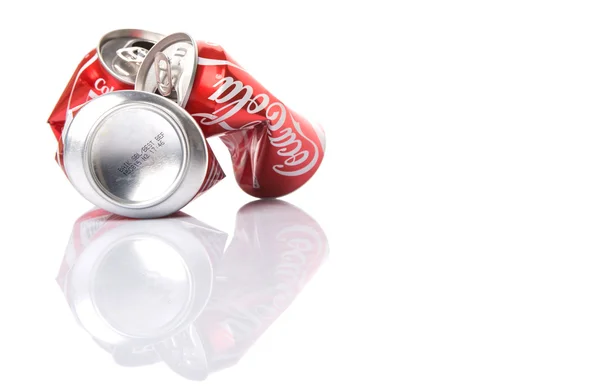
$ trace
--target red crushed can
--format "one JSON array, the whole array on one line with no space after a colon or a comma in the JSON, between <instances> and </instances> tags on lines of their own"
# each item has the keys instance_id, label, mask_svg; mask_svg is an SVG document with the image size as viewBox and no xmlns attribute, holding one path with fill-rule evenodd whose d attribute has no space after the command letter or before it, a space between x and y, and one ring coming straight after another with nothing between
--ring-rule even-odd
<instances>
[{"instance_id":1,"label":"red crushed can","mask_svg":"<svg viewBox=\"0 0 600 392\"><path fill-rule=\"evenodd\" d=\"M97 47L86 55L77 67L50 116L48 121L57 140L59 140L68 117L72 117L72 113L88 101L98 96L108 92L129 89L133 89L136 76L140 65L148 51L156 42L164 37L159 34L142 30L124 29L110 32L102 37Z\"/></svg>"},{"instance_id":2,"label":"red crushed can","mask_svg":"<svg viewBox=\"0 0 600 392\"><path fill-rule=\"evenodd\" d=\"M61 96L48 121L58 142L57 161L74 187L91 203L108 211L124 216L140 218L150 218L168 215L178 210L213 186L225 176L200 128L192 117L179 106L169 100L154 94L133 91L134 82L142 61L150 49L162 36L158 34L140 30L118 30L104 35L96 49L84 57Z\"/></svg>"},{"instance_id":3,"label":"red crushed can","mask_svg":"<svg viewBox=\"0 0 600 392\"><path fill-rule=\"evenodd\" d=\"M321 127L309 121L282 103L227 54L221 46L201 41L194 41L188 34L178 33L167 36L152 47L139 69L134 89L160 94L175 101L194 117L207 137L220 136L230 151L236 179L241 188L250 195L261 198L282 196L297 190L313 176L322 162L325 146L325 136Z\"/></svg>"}]
</instances>

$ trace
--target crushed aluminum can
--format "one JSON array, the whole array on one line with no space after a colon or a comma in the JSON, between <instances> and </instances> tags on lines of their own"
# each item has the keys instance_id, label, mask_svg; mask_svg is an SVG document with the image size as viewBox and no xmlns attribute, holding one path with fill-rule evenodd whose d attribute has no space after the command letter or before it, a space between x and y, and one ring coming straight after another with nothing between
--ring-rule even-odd
<instances>
[{"instance_id":1,"label":"crushed aluminum can","mask_svg":"<svg viewBox=\"0 0 600 392\"><path fill-rule=\"evenodd\" d=\"M90 101L78 109L76 114L67 124L59 143L59 159L69 180L79 193L96 206L119 215L136 218L153 218L170 215L213 186L225 176L200 128L191 116L175 103L158 95L134 90L122 90L108 93Z\"/></svg>"},{"instance_id":2,"label":"crushed aluminum can","mask_svg":"<svg viewBox=\"0 0 600 392\"><path fill-rule=\"evenodd\" d=\"M201 41L196 41L187 34L177 33L168 36L154 45L147 54L139 69L135 84L136 90L159 94L172 100L184 108L195 118L207 137L220 135L231 155L236 179L241 188L250 195L262 198L278 197L291 193L305 184L316 172L322 161L325 148L325 136L321 127L307 120L282 103L227 54L221 46Z\"/></svg>"}]
</instances>

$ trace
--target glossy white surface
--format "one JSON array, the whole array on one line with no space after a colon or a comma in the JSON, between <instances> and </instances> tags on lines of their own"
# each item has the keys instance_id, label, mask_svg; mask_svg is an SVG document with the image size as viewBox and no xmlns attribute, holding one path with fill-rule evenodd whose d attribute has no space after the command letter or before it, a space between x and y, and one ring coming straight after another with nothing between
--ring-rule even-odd
<instances>
[{"instance_id":1,"label":"glossy white surface","mask_svg":"<svg viewBox=\"0 0 600 392\"><path fill-rule=\"evenodd\" d=\"M249 203L238 212L235 229L226 250L227 235L184 214L156 220L129 220L97 209L83 215L75 224L57 280L63 291L75 318L99 345L112 355L116 363L125 366L142 366L163 362L176 373L189 380L204 380L210 373L234 365L290 304L328 256L327 238L317 223L301 210L285 202L264 200Z\"/></svg>"},{"instance_id":2,"label":"glossy white surface","mask_svg":"<svg viewBox=\"0 0 600 392\"><path fill-rule=\"evenodd\" d=\"M593 1L555 2L526 0L495 2L467 1L366 2L278 1L174 3L106 1L93 10L77 1L59 1L15 4L2 15L24 27L15 32L8 22L0 26L4 41L0 64L2 79L2 184L0 200L3 207L0 281L1 391L34 391L54 388L64 391L319 391L336 390L397 391L594 391L600 388L600 246L600 130L600 65L598 7ZM175 373L153 348L134 357L96 340L76 320L56 278L75 220L92 207L73 190L53 161L55 141L45 121L76 65L104 32L127 26L161 32L183 31L221 44L283 102L325 126L328 149L321 169L307 186L284 199L314 218L328 238L330 255L286 309L256 338L235 364L211 373L201 384ZM179 261L165 287L174 287L172 308L154 290L163 319L136 305L143 297L144 279L130 287L137 294L127 301L105 298L100 307L102 316L115 321L131 335L165 333L186 317L186 267ZM184 209L191 217L235 238L237 210L250 201L231 176ZM223 145L214 145L228 175L232 174ZM114 332L102 339L117 342L123 337ZM137 314L124 311L135 304ZM169 17L159 10L169 6Z\"/></svg>"}]
</instances>

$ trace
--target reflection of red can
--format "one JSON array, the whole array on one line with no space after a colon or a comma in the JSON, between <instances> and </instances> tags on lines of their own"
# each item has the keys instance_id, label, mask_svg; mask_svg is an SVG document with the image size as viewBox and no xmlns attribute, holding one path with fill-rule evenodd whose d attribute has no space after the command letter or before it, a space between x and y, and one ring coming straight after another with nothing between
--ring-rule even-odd
<instances>
[{"instance_id":1,"label":"reflection of red can","mask_svg":"<svg viewBox=\"0 0 600 392\"><path fill-rule=\"evenodd\" d=\"M123 218L96 209L79 218L75 224L58 280L75 317L101 347L111 354L118 364L126 366L141 366L163 361L175 372L190 380L203 380L211 373L236 364L254 343L290 305L327 257L329 248L325 232L315 220L297 207L279 200L260 200L247 204L238 211L234 234L228 248L224 251L227 235L180 212L164 219L142 221Z\"/></svg>"},{"instance_id":2,"label":"reflection of red can","mask_svg":"<svg viewBox=\"0 0 600 392\"><path fill-rule=\"evenodd\" d=\"M107 92L128 89L132 89L139 66L152 45L163 37L158 34L141 30L118 30L106 34L100 41L97 48L88 53L79 64L51 114L48 121L56 138L60 139L65 123L75 110L88 101Z\"/></svg>"},{"instance_id":3,"label":"reflection of red can","mask_svg":"<svg viewBox=\"0 0 600 392\"><path fill-rule=\"evenodd\" d=\"M320 126L313 124L283 104L241 67L219 46L200 41L196 42L186 34L179 33L171 35L160 41L151 49L140 67L135 86L137 90L155 92L172 99L186 109L199 123L207 137L220 135L231 153L236 179L244 191L255 197L278 197L293 192L307 182L315 173L322 161L325 143L324 134Z\"/></svg>"},{"instance_id":4,"label":"reflection of red can","mask_svg":"<svg viewBox=\"0 0 600 392\"><path fill-rule=\"evenodd\" d=\"M235 364L254 343L289 306L328 257L329 247L325 232L313 218L297 207L280 200L260 200L247 204L238 211L233 238L221 262L215 266L215 284L211 298L202 314L195 322L196 328L206 339L205 348L212 372Z\"/></svg>"}]
</instances>

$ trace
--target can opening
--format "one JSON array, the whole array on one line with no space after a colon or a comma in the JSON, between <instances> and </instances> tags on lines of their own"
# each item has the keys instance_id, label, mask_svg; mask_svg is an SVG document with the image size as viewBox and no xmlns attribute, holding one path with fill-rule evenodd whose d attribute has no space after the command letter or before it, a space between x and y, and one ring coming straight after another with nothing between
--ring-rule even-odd
<instances>
[{"instance_id":1,"label":"can opening","mask_svg":"<svg viewBox=\"0 0 600 392\"><path fill-rule=\"evenodd\" d=\"M158 87L156 87L152 92L155 94L159 95L164 96L164 97L174 101L177 102L178 96L177 91L174 89L171 90L170 94L166 95L162 95L162 93L160 92Z\"/></svg>"},{"instance_id":2,"label":"can opening","mask_svg":"<svg viewBox=\"0 0 600 392\"><path fill-rule=\"evenodd\" d=\"M134 84L138 69L145 56L155 43L162 39L162 35L142 30L128 29L123 29L110 32L102 37L97 47L97 52L101 63L106 70L113 76L120 81L130 85Z\"/></svg>"},{"instance_id":3,"label":"can opening","mask_svg":"<svg viewBox=\"0 0 600 392\"><path fill-rule=\"evenodd\" d=\"M143 48L149 51L154 45L154 43L146 40L135 40L131 42L130 43L128 46L132 46L139 47Z\"/></svg>"},{"instance_id":4,"label":"can opening","mask_svg":"<svg viewBox=\"0 0 600 392\"><path fill-rule=\"evenodd\" d=\"M116 50L116 53L111 64L112 70L121 76L134 79L137 74L140 65L146 56L148 52L154 45L151 41L137 39L139 40L132 40L126 43L123 47Z\"/></svg>"}]
</instances>

